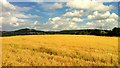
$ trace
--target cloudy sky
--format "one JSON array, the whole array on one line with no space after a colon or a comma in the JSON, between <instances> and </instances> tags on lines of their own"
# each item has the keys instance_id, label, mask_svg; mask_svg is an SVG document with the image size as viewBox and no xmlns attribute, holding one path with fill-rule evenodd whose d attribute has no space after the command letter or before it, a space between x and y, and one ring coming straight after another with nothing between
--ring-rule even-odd
<instances>
[{"instance_id":1,"label":"cloudy sky","mask_svg":"<svg viewBox=\"0 0 120 68\"><path fill-rule=\"evenodd\" d=\"M63 30L80 29L101 29L99 28L106 29L111 29L118 26L118 19L120 15L119 13L118 15L118 10L120 10L120 8L117 7L119 6L118 2L90 2L92 1L85 2L81 1L81 2L76 1L62 2L8 2L5 0L0 0L0 28L2 28L2 30L6 30L7 31L11 30L15 30L23 28L30 28L40 30L46 30L44 31L53 30Z\"/></svg>"}]
</instances>

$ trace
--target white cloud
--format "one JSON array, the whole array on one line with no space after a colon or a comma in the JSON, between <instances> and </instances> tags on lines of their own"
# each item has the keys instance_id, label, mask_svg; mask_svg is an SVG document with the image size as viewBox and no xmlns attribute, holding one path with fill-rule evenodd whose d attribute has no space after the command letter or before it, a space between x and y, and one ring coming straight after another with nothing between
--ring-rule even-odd
<instances>
[{"instance_id":1,"label":"white cloud","mask_svg":"<svg viewBox=\"0 0 120 68\"><path fill-rule=\"evenodd\" d=\"M4 30L10 30L18 28L21 28L25 26L31 26L29 25L33 23L30 23L33 21L26 19L22 19L25 18L37 18L40 16L34 15L29 14L27 15L20 11L23 11L19 9L22 9L23 8L23 9L27 11L27 10L32 9L27 7L25 9L25 7L21 7L15 6L11 4L5 0L1 0L3 1L0 0L0 4L0 8L3 8L1 9L0 10L2 13L0 16L0 22L1 24L0 25L4 26L1 28Z\"/></svg>"},{"instance_id":2,"label":"white cloud","mask_svg":"<svg viewBox=\"0 0 120 68\"><path fill-rule=\"evenodd\" d=\"M107 11L104 13L100 13L97 11L93 12L93 15L88 15L88 19L92 20L96 20L105 19L109 17L110 16L110 12L108 11Z\"/></svg>"},{"instance_id":3,"label":"white cloud","mask_svg":"<svg viewBox=\"0 0 120 68\"><path fill-rule=\"evenodd\" d=\"M3 17L0 17L0 23L1 21L2 25L6 25L7 24L13 26L19 26L26 23L26 22L30 22L31 21L27 20L20 19L16 17L5 17L7 18ZM5 28L7 27L2 27Z\"/></svg>"},{"instance_id":4,"label":"white cloud","mask_svg":"<svg viewBox=\"0 0 120 68\"><path fill-rule=\"evenodd\" d=\"M100 28L100 27L104 29L111 29L117 26L118 26L118 18L119 16L115 13L111 13L108 11L107 11L103 13L99 12L100 11L97 11L93 12L93 15L88 15L88 19L92 21L92 22L85 23L87 24L85 26L90 28L94 27L95 28Z\"/></svg>"},{"instance_id":5,"label":"white cloud","mask_svg":"<svg viewBox=\"0 0 120 68\"><path fill-rule=\"evenodd\" d=\"M115 13L112 13L109 17L109 18L118 19L119 16Z\"/></svg>"},{"instance_id":6,"label":"white cloud","mask_svg":"<svg viewBox=\"0 0 120 68\"><path fill-rule=\"evenodd\" d=\"M71 18L59 17L55 17L53 18L49 18L49 21L41 25L42 26L38 29L47 30L66 30L75 29L79 29L79 27L76 22L80 22L83 21L79 18Z\"/></svg>"},{"instance_id":7,"label":"white cloud","mask_svg":"<svg viewBox=\"0 0 120 68\"><path fill-rule=\"evenodd\" d=\"M75 22L83 22L83 20L79 18L73 18L72 21Z\"/></svg>"},{"instance_id":8,"label":"white cloud","mask_svg":"<svg viewBox=\"0 0 120 68\"><path fill-rule=\"evenodd\" d=\"M67 12L62 16L70 17L68 16L73 17L78 17L82 16L82 15L84 11L82 10L79 11L75 10L72 12Z\"/></svg>"},{"instance_id":9,"label":"white cloud","mask_svg":"<svg viewBox=\"0 0 120 68\"><path fill-rule=\"evenodd\" d=\"M105 29L111 29L118 26L118 21L114 19L105 19L103 20L98 20L86 23L84 26L88 28L97 28L102 29L100 28Z\"/></svg>"},{"instance_id":10,"label":"white cloud","mask_svg":"<svg viewBox=\"0 0 120 68\"><path fill-rule=\"evenodd\" d=\"M95 25L93 24L95 23L89 22L87 23L86 24L86 25L91 26Z\"/></svg>"},{"instance_id":11,"label":"white cloud","mask_svg":"<svg viewBox=\"0 0 120 68\"><path fill-rule=\"evenodd\" d=\"M63 7L62 3L56 3L52 4L44 4L42 5L44 9L50 10L63 8Z\"/></svg>"},{"instance_id":12,"label":"white cloud","mask_svg":"<svg viewBox=\"0 0 120 68\"><path fill-rule=\"evenodd\" d=\"M6 0L0 0L0 12L15 11L19 11L17 10L22 11L27 11L33 8L29 7L21 7L15 6L10 3ZM4 8L4 9L3 10L3 8Z\"/></svg>"},{"instance_id":13,"label":"white cloud","mask_svg":"<svg viewBox=\"0 0 120 68\"><path fill-rule=\"evenodd\" d=\"M25 18L40 18L40 16L36 15L29 14L25 16L27 17Z\"/></svg>"},{"instance_id":14,"label":"white cloud","mask_svg":"<svg viewBox=\"0 0 120 68\"><path fill-rule=\"evenodd\" d=\"M45 22L43 30L54 30L59 31L60 30L64 30L77 29L80 27L76 26L78 25L73 22L64 22L60 21L52 23L54 22L51 21L46 23Z\"/></svg>"},{"instance_id":15,"label":"white cloud","mask_svg":"<svg viewBox=\"0 0 120 68\"><path fill-rule=\"evenodd\" d=\"M0 0L0 6L3 8L6 8L14 10L16 9L16 7L5 0ZM2 9L0 10L4 11Z\"/></svg>"},{"instance_id":16,"label":"white cloud","mask_svg":"<svg viewBox=\"0 0 120 68\"><path fill-rule=\"evenodd\" d=\"M80 18L79 19L78 13L79 15L84 11L81 11L83 10L79 11L76 10L72 12L74 14L69 16L71 17L68 16L69 14L65 16L65 14L60 16L61 17L57 17L49 18L49 21L44 24L43 23L43 28L42 25L40 29L47 30L68 30L75 29L79 29L79 26L77 24L84 21ZM75 16L75 14L76 14L76 15Z\"/></svg>"},{"instance_id":17,"label":"white cloud","mask_svg":"<svg viewBox=\"0 0 120 68\"><path fill-rule=\"evenodd\" d=\"M38 21L36 21L35 20L34 25L37 25Z\"/></svg>"},{"instance_id":18,"label":"white cloud","mask_svg":"<svg viewBox=\"0 0 120 68\"><path fill-rule=\"evenodd\" d=\"M100 28L101 26L105 29L109 29L118 25L117 21L118 17L118 15L114 13L110 13L109 9L110 10L111 10L113 6L111 5L105 6L107 5L105 5L101 2L71 2L71 1L66 4L66 6L70 7L71 8L67 8L66 13L60 16L52 17L54 18L49 18L48 22L44 23L40 23L39 21L34 21L34 22L28 19L20 19L23 18L39 18L40 16L29 14L27 14L27 15L20 11L25 11L25 10L27 11L33 8L29 7L21 7L15 6L11 4L5 0L4 1L3 5L2 6L2 1L0 1L0 12L2 12L2 14L0 16L0 24L3 24L3 29L5 30L9 30L21 28L28 27L36 29L45 30L64 30L73 29L90 28ZM46 4L41 3L40 5L44 8L48 10L50 10L59 9L64 7L63 4L60 3ZM84 23L81 25L78 24L83 22L84 22L84 21L86 17L87 15L87 19L92 21L93 22ZM40 12L40 10L35 10L38 12ZM2 8L3 6L3 10ZM48 14L50 14L49 12ZM75 9L72 9L73 8Z\"/></svg>"},{"instance_id":19,"label":"white cloud","mask_svg":"<svg viewBox=\"0 0 120 68\"><path fill-rule=\"evenodd\" d=\"M104 12L106 13L101 13L97 11L93 12L93 15L88 15L88 19L91 20L98 20L109 19L113 19L118 20L118 15L114 13L111 14L109 11Z\"/></svg>"},{"instance_id":20,"label":"white cloud","mask_svg":"<svg viewBox=\"0 0 120 68\"><path fill-rule=\"evenodd\" d=\"M2 12L2 14L0 16L5 17L11 17L24 18L40 18L40 16L28 14L26 16L25 14L18 11L8 11L6 12Z\"/></svg>"},{"instance_id":21,"label":"white cloud","mask_svg":"<svg viewBox=\"0 0 120 68\"><path fill-rule=\"evenodd\" d=\"M17 10L22 11L27 11L33 9L30 7L17 7L16 5L17 9Z\"/></svg>"},{"instance_id":22,"label":"white cloud","mask_svg":"<svg viewBox=\"0 0 120 68\"><path fill-rule=\"evenodd\" d=\"M68 16L68 18L64 17L55 17L53 18L49 18L49 21L58 22L58 21L62 21L67 22L65 21L74 22L82 22L84 21L80 18L76 17L69 18Z\"/></svg>"},{"instance_id":23,"label":"white cloud","mask_svg":"<svg viewBox=\"0 0 120 68\"><path fill-rule=\"evenodd\" d=\"M56 21L58 21L62 19L59 17L55 17L53 18L49 18L49 20Z\"/></svg>"},{"instance_id":24,"label":"white cloud","mask_svg":"<svg viewBox=\"0 0 120 68\"><path fill-rule=\"evenodd\" d=\"M3 17L0 17L0 23L2 23L3 19Z\"/></svg>"},{"instance_id":25,"label":"white cloud","mask_svg":"<svg viewBox=\"0 0 120 68\"><path fill-rule=\"evenodd\" d=\"M32 29L30 28L34 29L37 29L38 24L39 24L38 21L34 21L28 28ZM39 27L40 27L41 26L39 26Z\"/></svg>"},{"instance_id":26,"label":"white cloud","mask_svg":"<svg viewBox=\"0 0 120 68\"><path fill-rule=\"evenodd\" d=\"M107 6L102 3L102 2L88 1L89 2L81 1L70 1L65 5L71 8L83 9L92 10L103 11L107 11L112 9L114 7L111 5Z\"/></svg>"}]
</instances>

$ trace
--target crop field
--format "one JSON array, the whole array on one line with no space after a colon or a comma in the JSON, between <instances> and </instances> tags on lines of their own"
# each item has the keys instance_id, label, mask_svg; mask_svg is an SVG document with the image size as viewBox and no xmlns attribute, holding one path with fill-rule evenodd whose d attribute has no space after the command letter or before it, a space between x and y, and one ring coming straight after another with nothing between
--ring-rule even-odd
<instances>
[{"instance_id":1,"label":"crop field","mask_svg":"<svg viewBox=\"0 0 120 68\"><path fill-rule=\"evenodd\" d=\"M118 64L118 37L108 37L98 36L80 35L29 35L27 36L17 36L5 37L1 37L2 41L2 65L5 66L117 66Z\"/></svg>"}]
</instances>

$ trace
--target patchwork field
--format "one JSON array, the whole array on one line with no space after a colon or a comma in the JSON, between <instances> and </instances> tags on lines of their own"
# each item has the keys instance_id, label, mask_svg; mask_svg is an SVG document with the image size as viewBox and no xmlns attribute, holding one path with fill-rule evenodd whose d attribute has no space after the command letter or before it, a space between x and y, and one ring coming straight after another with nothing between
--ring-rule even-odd
<instances>
[{"instance_id":1,"label":"patchwork field","mask_svg":"<svg viewBox=\"0 0 120 68\"><path fill-rule=\"evenodd\" d=\"M114 66L118 65L118 38L116 37L104 37L96 36L78 35L30 35L28 36L16 36L6 37L2 37L2 65L5 66Z\"/></svg>"}]
</instances>

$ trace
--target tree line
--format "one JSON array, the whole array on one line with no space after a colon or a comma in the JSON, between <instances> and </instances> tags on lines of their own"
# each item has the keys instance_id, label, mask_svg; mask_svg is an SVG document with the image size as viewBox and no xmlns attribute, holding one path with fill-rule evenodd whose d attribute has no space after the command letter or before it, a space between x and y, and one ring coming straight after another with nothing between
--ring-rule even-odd
<instances>
[{"instance_id":1,"label":"tree line","mask_svg":"<svg viewBox=\"0 0 120 68\"><path fill-rule=\"evenodd\" d=\"M0 31L0 35L1 34L0 36L9 36L23 35L46 35L50 34L48 35L61 34L65 34L78 35L91 35L104 36L120 36L120 28L116 27L111 30L107 30L95 29L89 29L75 30L69 30L55 31L41 31L33 29L29 29L27 28L14 31Z\"/></svg>"}]
</instances>

